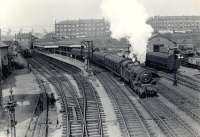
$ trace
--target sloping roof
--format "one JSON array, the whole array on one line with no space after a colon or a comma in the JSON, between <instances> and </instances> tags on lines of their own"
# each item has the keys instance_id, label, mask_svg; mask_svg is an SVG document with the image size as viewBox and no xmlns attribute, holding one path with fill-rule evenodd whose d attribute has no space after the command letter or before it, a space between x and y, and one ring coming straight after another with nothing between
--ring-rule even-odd
<instances>
[{"instance_id":1,"label":"sloping roof","mask_svg":"<svg viewBox=\"0 0 200 137\"><path fill-rule=\"evenodd\" d=\"M169 35L165 35L160 33L157 33L153 35L149 38L149 42L150 41L155 38L157 37L161 37L167 39L172 42L176 44L177 43L176 39L175 39Z\"/></svg>"},{"instance_id":2,"label":"sloping roof","mask_svg":"<svg viewBox=\"0 0 200 137\"><path fill-rule=\"evenodd\" d=\"M185 33L157 33L153 35L152 36L152 37L148 39L151 40L157 37L161 37L167 39L172 42L176 44L184 43L185 44L192 44L193 42L194 37L200 37L200 34L197 34L193 35L195 34Z\"/></svg>"},{"instance_id":3,"label":"sloping roof","mask_svg":"<svg viewBox=\"0 0 200 137\"><path fill-rule=\"evenodd\" d=\"M9 46L7 45L1 41L0 42L0 48L4 48Z\"/></svg>"}]
</instances>

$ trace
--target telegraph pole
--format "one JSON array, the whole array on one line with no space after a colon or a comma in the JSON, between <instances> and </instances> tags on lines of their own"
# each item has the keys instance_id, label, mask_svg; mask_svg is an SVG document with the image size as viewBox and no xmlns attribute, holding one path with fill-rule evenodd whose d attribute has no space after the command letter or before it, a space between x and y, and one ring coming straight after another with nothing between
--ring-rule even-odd
<instances>
[{"instance_id":1,"label":"telegraph pole","mask_svg":"<svg viewBox=\"0 0 200 137\"><path fill-rule=\"evenodd\" d=\"M2 79L3 75L1 66L0 67L0 109L2 113L2 108L3 104L2 106L3 99L2 94ZM0 65L1 65L1 61L0 60Z\"/></svg>"},{"instance_id":2,"label":"telegraph pole","mask_svg":"<svg viewBox=\"0 0 200 137\"><path fill-rule=\"evenodd\" d=\"M13 91L11 87L10 92L10 94L9 99L5 106L5 109L8 111L10 119L10 128L11 132L10 130L11 136L12 137L16 137L16 129L15 124L16 126L15 113L16 101L14 99Z\"/></svg>"},{"instance_id":3,"label":"telegraph pole","mask_svg":"<svg viewBox=\"0 0 200 137\"><path fill-rule=\"evenodd\" d=\"M48 127L49 129L48 122L49 124L48 120L49 114L48 115L49 111L49 102L48 95L45 89L46 102L46 108L47 106L46 110L47 108L46 113L46 132L45 137L48 137Z\"/></svg>"},{"instance_id":4,"label":"telegraph pole","mask_svg":"<svg viewBox=\"0 0 200 137\"><path fill-rule=\"evenodd\" d=\"M177 56L178 52L177 49L174 49L174 54L173 52L174 60L174 65L173 63L174 67L174 80L173 85L176 86L177 86L177 68L178 70L177 66L177 62L178 56L177 58L178 54Z\"/></svg>"},{"instance_id":5,"label":"telegraph pole","mask_svg":"<svg viewBox=\"0 0 200 137\"><path fill-rule=\"evenodd\" d=\"M1 60L0 61L0 109L2 113L2 98L3 100L2 93L2 79L3 75L2 71ZM1 42L2 29L0 27L0 40Z\"/></svg>"}]
</instances>

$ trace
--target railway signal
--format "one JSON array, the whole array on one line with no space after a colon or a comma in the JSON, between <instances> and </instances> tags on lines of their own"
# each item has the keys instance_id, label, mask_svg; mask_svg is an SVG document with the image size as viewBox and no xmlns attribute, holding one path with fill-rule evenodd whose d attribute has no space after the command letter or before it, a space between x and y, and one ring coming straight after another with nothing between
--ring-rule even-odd
<instances>
[{"instance_id":1,"label":"railway signal","mask_svg":"<svg viewBox=\"0 0 200 137\"><path fill-rule=\"evenodd\" d=\"M177 61L182 58L179 53L178 49L174 49L174 53L173 51L174 57L174 61L175 59L173 66L174 64L174 69L175 67L174 72L174 80L173 85L176 86L177 86L177 72L178 68L176 66L177 63L180 63L178 62Z\"/></svg>"},{"instance_id":2,"label":"railway signal","mask_svg":"<svg viewBox=\"0 0 200 137\"><path fill-rule=\"evenodd\" d=\"M82 45L81 47L86 46L85 47L87 48L88 52L86 53L88 53L86 56L84 52L84 56L86 57L84 57L86 60L87 66L86 71L90 72L90 61L89 63L90 56L92 58L93 57L93 53L94 49L93 48L93 41L87 41L89 40L85 41L85 40L81 42L81 46ZM86 51L82 49L84 48L80 48L84 51L82 51L80 52Z\"/></svg>"},{"instance_id":3,"label":"railway signal","mask_svg":"<svg viewBox=\"0 0 200 137\"><path fill-rule=\"evenodd\" d=\"M15 126L17 123L17 121L15 119L15 112L16 102L14 98L13 91L12 87L10 90L10 94L8 102L4 105L4 108L8 111L10 119L10 127L11 131L10 129L11 135L11 137L16 137L16 130Z\"/></svg>"}]
</instances>

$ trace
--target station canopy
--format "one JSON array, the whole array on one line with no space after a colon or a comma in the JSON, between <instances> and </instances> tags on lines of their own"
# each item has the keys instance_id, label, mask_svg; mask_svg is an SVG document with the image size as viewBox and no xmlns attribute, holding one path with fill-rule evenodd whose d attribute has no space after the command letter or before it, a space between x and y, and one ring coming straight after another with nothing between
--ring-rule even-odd
<instances>
[{"instance_id":1,"label":"station canopy","mask_svg":"<svg viewBox=\"0 0 200 137\"><path fill-rule=\"evenodd\" d=\"M35 45L35 47L47 49L48 47L48 49L51 48L58 48L60 46L54 45L45 45L47 46L39 45Z\"/></svg>"},{"instance_id":2,"label":"station canopy","mask_svg":"<svg viewBox=\"0 0 200 137\"><path fill-rule=\"evenodd\" d=\"M81 48L81 45L75 44L73 45L60 45L60 47L64 47L75 48Z\"/></svg>"},{"instance_id":3,"label":"station canopy","mask_svg":"<svg viewBox=\"0 0 200 137\"><path fill-rule=\"evenodd\" d=\"M1 41L0 42L0 48L4 48L9 46L7 45Z\"/></svg>"}]
</instances>

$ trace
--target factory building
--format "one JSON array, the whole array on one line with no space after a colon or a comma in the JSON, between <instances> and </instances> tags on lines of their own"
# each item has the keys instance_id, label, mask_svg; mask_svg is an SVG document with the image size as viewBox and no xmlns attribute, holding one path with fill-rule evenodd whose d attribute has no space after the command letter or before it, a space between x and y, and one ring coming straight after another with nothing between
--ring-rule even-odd
<instances>
[{"instance_id":1,"label":"factory building","mask_svg":"<svg viewBox=\"0 0 200 137\"><path fill-rule=\"evenodd\" d=\"M150 24L156 33L157 32L165 31L180 32L200 32L200 16L155 16L153 17L152 17L147 20L147 24Z\"/></svg>"},{"instance_id":2,"label":"factory building","mask_svg":"<svg viewBox=\"0 0 200 137\"><path fill-rule=\"evenodd\" d=\"M184 54L193 54L194 52L195 47L195 43L193 39L192 40L192 36L180 33L166 33L162 34L159 33L155 34L149 39L147 48L147 52L159 52L168 53L172 53L173 49L177 48L178 49Z\"/></svg>"},{"instance_id":3,"label":"factory building","mask_svg":"<svg viewBox=\"0 0 200 137\"><path fill-rule=\"evenodd\" d=\"M101 38L105 39L110 37L111 34L110 29L110 25L106 20L102 19L80 19L78 20L68 20L55 23L55 30L56 36L60 38L61 39L71 39L80 38L78 39L87 38L93 38L91 39L97 38L98 40L98 38L102 39Z\"/></svg>"}]
</instances>

